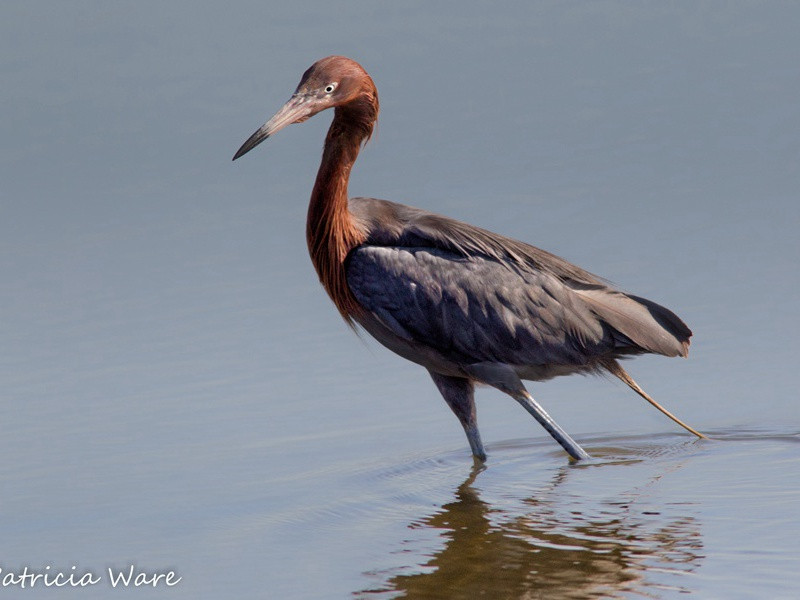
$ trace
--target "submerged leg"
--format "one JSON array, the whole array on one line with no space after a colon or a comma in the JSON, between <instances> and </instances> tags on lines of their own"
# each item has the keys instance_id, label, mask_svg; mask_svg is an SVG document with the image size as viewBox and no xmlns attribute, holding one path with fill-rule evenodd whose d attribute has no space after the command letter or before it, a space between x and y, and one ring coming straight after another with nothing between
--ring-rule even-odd
<instances>
[{"instance_id":1,"label":"submerged leg","mask_svg":"<svg viewBox=\"0 0 800 600\"><path fill-rule=\"evenodd\" d=\"M564 449L573 459L578 460L588 459L592 457L564 430L557 424L543 408L534 399L523 387L522 393L511 394L547 431Z\"/></svg>"},{"instance_id":2,"label":"submerged leg","mask_svg":"<svg viewBox=\"0 0 800 600\"><path fill-rule=\"evenodd\" d=\"M563 430L531 396L514 370L506 365L495 363L477 363L463 367L465 371L479 381L492 386L510 395L522 405L564 449L573 459L578 460L591 458L589 454Z\"/></svg>"},{"instance_id":3,"label":"submerged leg","mask_svg":"<svg viewBox=\"0 0 800 600\"><path fill-rule=\"evenodd\" d=\"M700 438L707 439L706 436L688 425L664 408L653 399L641 388L637 384L616 360L607 360L604 365L610 373L617 377L625 383L638 394L657 409L686 430Z\"/></svg>"},{"instance_id":4,"label":"submerged leg","mask_svg":"<svg viewBox=\"0 0 800 600\"><path fill-rule=\"evenodd\" d=\"M430 372L432 379L450 408L458 418L464 429L474 457L481 461L486 461L486 455L477 426L476 409L474 401L474 386L470 379L447 376L436 373Z\"/></svg>"}]
</instances>

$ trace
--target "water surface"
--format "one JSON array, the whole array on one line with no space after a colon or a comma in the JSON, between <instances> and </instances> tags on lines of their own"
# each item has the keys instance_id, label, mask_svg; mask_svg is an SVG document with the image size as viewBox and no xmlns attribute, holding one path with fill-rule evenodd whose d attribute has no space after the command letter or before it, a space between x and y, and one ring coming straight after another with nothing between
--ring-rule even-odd
<instances>
[{"instance_id":1,"label":"water surface","mask_svg":"<svg viewBox=\"0 0 800 600\"><path fill-rule=\"evenodd\" d=\"M210 598L584 598L599 597L796 598L800 593L797 471L800 466L797 356L800 237L800 80L797 69L799 9L790 4L713 3L633 6L620 2L515 2L492 8L476 3L165 3L78 2L5 3L0 10L0 182L0 396L4 402L0 433L0 575L29 569L104 574L107 567L178 573L179 585L132 591L137 597ZM712 440L695 441L615 381L576 377L530 386L532 393L595 458L576 466L512 400L493 390L478 391L479 420L490 458L484 469L474 467L462 430L423 371L348 331L316 281L303 240L305 209L329 115L287 129L235 164L229 160L240 144L284 102L310 63L332 52L353 56L368 68L380 90L382 113L377 134L356 164L350 192L423 206L534 243L677 311L695 331L689 361L643 356L627 366L644 389ZM86 588L0 587L0 595L28 598L108 598L107 581Z\"/></svg>"}]
</instances>

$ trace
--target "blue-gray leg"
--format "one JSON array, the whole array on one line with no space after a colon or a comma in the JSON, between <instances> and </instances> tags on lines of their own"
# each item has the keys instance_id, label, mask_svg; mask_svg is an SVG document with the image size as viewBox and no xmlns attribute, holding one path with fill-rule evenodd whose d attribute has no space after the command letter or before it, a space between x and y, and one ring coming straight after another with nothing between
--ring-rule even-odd
<instances>
[{"instance_id":1,"label":"blue-gray leg","mask_svg":"<svg viewBox=\"0 0 800 600\"><path fill-rule=\"evenodd\" d=\"M476 409L474 399L474 385L469 379L442 375L434 372L430 372L432 378L447 404L458 418L464 429L474 457L481 461L486 461L486 454L480 436L477 425Z\"/></svg>"},{"instance_id":2,"label":"blue-gray leg","mask_svg":"<svg viewBox=\"0 0 800 600\"><path fill-rule=\"evenodd\" d=\"M521 393L513 394L513 396L547 431L564 449L573 459L578 460L591 458L589 454L564 430L560 427L538 403L533 398L524 388Z\"/></svg>"},{"instance_id":3,"label":"blue-gray leg","mask_svg":"<svg viewBox=\"0 0 800 600\"><path fill-rule=\"evenodd\" d=\"M510 395L522 405L564 449L574 460L589 459L590 455L562 429L534 399L525 388L519 377L512 368L506 365L497 363L478 363L464 366L465 371L476 380L492 386Z\"/></svg>"}]
</instances>

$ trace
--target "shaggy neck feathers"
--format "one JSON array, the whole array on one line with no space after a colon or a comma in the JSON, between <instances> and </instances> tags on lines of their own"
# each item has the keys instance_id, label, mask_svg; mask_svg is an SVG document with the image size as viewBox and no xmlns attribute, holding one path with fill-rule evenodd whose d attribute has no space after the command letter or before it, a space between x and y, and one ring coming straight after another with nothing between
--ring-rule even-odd
<instances>
[{"instance_id":1,"label":"shaggy neck feathers","mask_svg":"<svg viewBox=\"0 0 800 600\"><path fill-rule=\"evenodd\" d=\"M334 119L327 134L322 159L312 193L308 212L306 233L310 256L322 284L339 311L348 323L363 310L353 295L346 281L345 261L349 252L366 240L366 233L358 226L348 208L348 183L351 170L362 145L371 135L378 111L377 94L364 93L346 105L336 108Z\"/></svg>"}]
</instances>

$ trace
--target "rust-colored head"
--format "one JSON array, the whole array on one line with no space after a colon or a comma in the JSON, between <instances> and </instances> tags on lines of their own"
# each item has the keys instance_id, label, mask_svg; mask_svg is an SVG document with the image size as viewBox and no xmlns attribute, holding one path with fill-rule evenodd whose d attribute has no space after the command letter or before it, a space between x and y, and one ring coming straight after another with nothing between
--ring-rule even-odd
<instances>
[{"instance_id":1,"label":"rust-colored head","mask_svg":"<svg viewBox=\"0 0 800 600\"><path fill-rule=\"evenodd\" d=\"M377 115L378 107L377 91L373 81L363 68L357 62L342 56L330 56L317 61L304 73L296 90L287 103L266 123L251 136L234 155L235 160L248 152L271 135L290 124L303 122L323 110L334 107L346 109L347 107L358 108L359 120L364 121L364 137L368 138Z\"/></svg>"}]
</instances>

